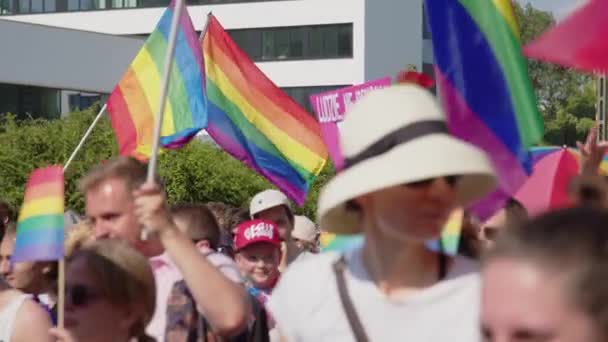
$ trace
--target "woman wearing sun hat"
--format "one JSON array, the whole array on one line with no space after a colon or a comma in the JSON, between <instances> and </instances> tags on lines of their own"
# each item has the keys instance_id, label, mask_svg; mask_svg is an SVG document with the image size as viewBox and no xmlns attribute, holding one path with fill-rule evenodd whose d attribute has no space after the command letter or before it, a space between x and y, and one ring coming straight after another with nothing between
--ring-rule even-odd
<instances>
[{"instance_id":1,"label":"woman wearing sun hat","mask_svg":"<svg viewBox=\"0 0 608 342\"><path fill-rule=\"evenodd\" d=\"M463 257L450 258L426 249L426 241L437 236L453 208L469 204L491 191L496 183L488 158L478 149L449 135L441 108L429 92L415 85L398 85L372 92L359 101L346 116L340 130L342 150L346 160L346 167L323 189L319 201L319 224L330 232L341 234L364 233L365 245L344 254L327 253L297 264L283 275L271 299L271 309L285 341L479 341L478 322L479 289L475 263Z\"/></svg>"}]
</instances>

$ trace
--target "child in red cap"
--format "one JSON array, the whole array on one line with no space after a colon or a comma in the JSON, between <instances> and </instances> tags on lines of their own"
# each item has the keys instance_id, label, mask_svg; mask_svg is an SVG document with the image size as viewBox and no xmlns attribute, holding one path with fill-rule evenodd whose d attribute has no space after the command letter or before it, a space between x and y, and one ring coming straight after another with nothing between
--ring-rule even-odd
<instances>
[{"instance_id":1,"label":"child in red cap","mask_svg":"<svg viewBox=\"0 0 608 342\"><path fill-rule=\"evenodd\" d=\"M236 232L234 240L235 258L237 264L242 274L245 279L245 283L250 294L255 297L265 308L271 292L278 280L280 274L279 269L281 254L281 241L278 228L273 222L265 220L257 219L240 223L236 228ZM268 326L272 329L275 325L268 312L269 321Z\"/></svg>"}]
</instances>

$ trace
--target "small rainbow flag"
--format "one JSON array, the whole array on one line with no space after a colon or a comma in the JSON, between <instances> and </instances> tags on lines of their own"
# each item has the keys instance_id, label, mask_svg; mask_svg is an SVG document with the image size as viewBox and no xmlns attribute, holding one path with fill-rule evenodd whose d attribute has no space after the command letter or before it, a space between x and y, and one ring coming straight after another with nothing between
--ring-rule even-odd
<instances>
[{"instance_id":1,"label":"small rainbow flag","mask_svg":"<svg viewBox=\"0 0 608 342\"><path fill-rule=\"evenodd\" d=\"M233 41L213 15L209 15L207 29L202 43L204 56L209 113L209 121L207 131L217 144L234 157L265 177L300 205L304 202L310 185L325 165L328 154L321 136L320 125L315 119L264 75L251 60Z\"/></svg>"},{"instance_id":2,"label":"small rainbow flag","mask_svg":"<svg viewBox=\"0 0 608 342\"><path fill-rule=\"evenodd\" d=\"M479 218L486 218L502 206L507 197L514 195L532 171L532 164L528 149L543 137L543 122L538 110L536 100L528 74L526 62L522 55L518 28L510 0L425 0L430 23L435 58L437 83L447 114L449 128L454 135L485 150L492 160L498 175L499 191L475 207L475 212Z\"/></svg>"},{"instance_id":3,"label":"small rainbow flag","mask_svg":"<svg viewBox=\"0 0 608 342\"><path fill-rule=\"evenodd\" d=\"M35 170L29 178L25 192L24 202L18 220L15 249L11 258L12 262L60 260L64 254L64 179L62 166L51 166Z\"/></svg>"},{"instance_id":4,"label":"small rainbow flag","mask_svg":"<svg viewBox=\"0 0 608 342\"><path fill-rule=\"evenodd\" d=\"M427 243L427 247L432 250L438 252L441 250L444 254L453 256L457 254L459 245L464 211L461 209L456 209L450 216L443 230L439 239L432 240ZM363 245L365 237L361 234L347 235L339 235L322 231L320 238L320 247L323 252L333 251L344 252L357 248Z\"/></svg>"},{"instance_id":5,"label":"small rainbow flag","mask_svg":"<svg viewBox=\"0 0 608 342\"><path fill-rule=\"evenodd\" d=\"M107 107L118 142L121 155L129 155L142 159L149 159L152 150L155 117L158 109L162 75L175 4L173 2L165 11L155 29L150 35L122 78L109 96ZM207 121L206 104L204 95L204 74L202 54L196 33L186 8L184 7L180 20L171 73L167 102L163 118L160 143L163 148L178 148L186 144L202 129L206 127Z\"/></svg>"},{"instance_id":6,"label":"small rainbow flag","mask_svg":"<svg viewBox=\"0 0 608 342\"><path fill-rule=\"evenodd\" d=\"M442 231L440 238L429 242L428 246L431 250L444 252L444 254L453 256L457 254L459 246L462 227L464 211L461 208L453 211Z\"/></svg>"}]
</instances>

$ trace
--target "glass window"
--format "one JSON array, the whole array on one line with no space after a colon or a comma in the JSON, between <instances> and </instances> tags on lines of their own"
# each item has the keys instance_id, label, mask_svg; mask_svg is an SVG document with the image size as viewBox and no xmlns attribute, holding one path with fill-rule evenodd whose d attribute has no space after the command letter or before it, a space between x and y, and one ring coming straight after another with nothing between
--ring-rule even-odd
<instances>
[{"instance_id":1,"label":"glass window","mask_svg":"<svg viewBox=\"0 0 608 342\"><path fill-rule=\"evenodd\" d=\"M91 10L96 9L95 6L94 0L80 0L80 10Z\"/></svg>"},{"instance_id":2,"label":"glass window","mask_svg":"<svg viewBox=\"0 0 608 342\"><path fill-rule=\"evenodd\" d=\"M290 57L289 52L289 31L284 29L275 31L274 38L274 57L280 59L285 59Z\"/></svg>"},{"instance_id":3,"label":"glass window","mask_svg":"<svg viewBox=\"0 0 608 342\"><path fill-rule=\"evenodd\" d=\"M352 57L353 51L352 38L352 24L341 24L337 25L307 26L280 28L263 28L228 31L237 45L243 49L254 61L264 61L273 60L296 59L343 58Z\"/></svg>"},{"instance_id":4,"label":"glass window","mask_svg":"<svg viewBox=\"0 0 608 342\"><path fill-rule=\"evenodd\" d=\"M67 7L68 11L78 11L79 9L79 0L68 0L68 5Z\"/></svg>"},{"instance_id":5,"label":"glass window","mask_svg":"<svg viewBox=\"0 0 608 342\"><path fill-rule=\"evenodd\" d=\"M337 53L338 57L352 57L353 54L352 49L352 45L353 41L352 36L352 27L341 27L338 32Z\"/></svg>"},{"instance_id":6,"label":"glass window","mask_svg":"<svg viewBox=\"0 0 608 342\"><path fill-rule=\"evenodd\" d=\"M297 28L289 31L289 56L293 58L300 58L304 56L304 38L305 34L303 28Z\"/></svg>"},{"instance_id":7,"label":"glass window","mask_svg":"<svg viewBox=\"0 0 608 342\"><path fill-rule=\"evenodd\" d=\"M274 40L274 36L275 32L273 31L267 30L269 31L262 31L262 39L263 49L262 60L266 59L270 59L274 58L274 47L275 45ZM249 55L249 51L244 50L248 53Z\"/></svg>"},{"instance_id":8,"label":"glass window","mask_svg":"<svg viewBox=\"0 0 608 342\"><path fill-rule=\"evenodd\" d=\"M333 27L326 26L324 29L324 36L323 57L338 57L338 31Z\"/></svg>"},{"instance_id":9,"label":"glass window","mask_svg":"<svg viewBox=\"0 0 608 342\"><path fill-rule=\"evenodd\" d=\"M30 11L30 0L19 0L19 13L29 13Z\"/></svg>"},{"instance_id":10,"label":"glass window","mask_svg":"<svg viewBox=\"0 0 608 342\"><path fill-rule=\"evenodd\" d=\"M55 12L56 10L56 0L44 0L44 12Z\"/></svg>"}]
</instances>

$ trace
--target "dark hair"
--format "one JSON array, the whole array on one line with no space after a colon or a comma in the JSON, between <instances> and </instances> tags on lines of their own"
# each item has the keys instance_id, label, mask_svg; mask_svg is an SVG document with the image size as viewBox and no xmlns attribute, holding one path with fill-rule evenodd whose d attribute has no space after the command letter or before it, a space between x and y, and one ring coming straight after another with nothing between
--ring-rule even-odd
<instances>
[{"instance_id":1,"label":"dark hair","mask_svg":"<svg viewBox=\"0 0 608 342\"><path fill-rule=\"evenodd\" d=\"M179 204L172 207L171 212L174 218L182 219L187 226L185 232L193 241L198 242L204 240L208 241L211 248L215 250L218 246L220 235L220 230L216 218L208 207L203 204Z\"/></svg>"},{"instance_id":2,"label":"dark hair","mask_svg":"<svg viewBox=\"0 0 608 342\"><path fill-rule=\"evenodd\" d=\"M5 233L6 228L7 230L7 225L13 222L15 222L16 216L15 210L8 203L4 201L0 200L0 240L2 239Z\"/></svg>"},{"instance_id":3,"label":"dark hair","mask_svg":"<svg viewBox=\"0 0 608 342\"><path fill-rule=\"evenodd\" d=\"M567 274L567 295L571 297L572 301L588 314L603 341L608 337L608 269L608 211L590 207L577 207L551 212L510 228L499 238L494 249L488 252L484 259L485 263L497 258L516 258L526 260L543 268Z\"/></svg>"}]
</instances>

